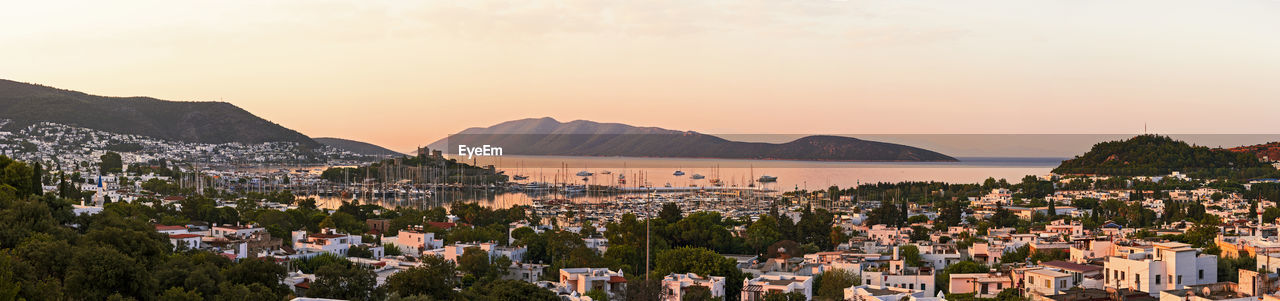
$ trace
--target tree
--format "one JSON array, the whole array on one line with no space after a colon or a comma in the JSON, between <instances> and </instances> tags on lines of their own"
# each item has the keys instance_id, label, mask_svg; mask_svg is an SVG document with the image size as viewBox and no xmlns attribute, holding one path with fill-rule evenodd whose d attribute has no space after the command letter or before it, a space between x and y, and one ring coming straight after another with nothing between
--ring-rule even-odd
<instances>
[{"instance_id":1,"label":"tree","mask_svg":"<svg viewBox=\"0 0 1280 301\"><path fill-rule=\"evenodd\" d=\"M674 203L664 203L660 211L658 217L666 221L670 224L675 223L682 219L683 214L678 204Z\"/></svg>"},{"instance_id":2,"label":"tree","mask_svg":"<svg viewBox=\"0 0 1280 301\"><path fill-rule=\"evenodd\" d=\"M923 266L923 262L921 259L920 253L918 247L915 245L906 245L899 247L899 251L900 257L904 262L908 266L915 267L919 267Z\"/></svg>"},{"instance_id":3,"label":"tree","mask_svg":"<svg viewBox=\"0 0 1280 301\"><path fill-rule=\"evenodd\" d=\"M928 228L921 226L911 226L912 232L909 238L913 241L924 241L930 239L930 231Z\"/></svg>"},{"instance_id":4,"label":"tree","mask_svg":"<svg viewBox=\"0 0 1280 301\"><path fill-rule=\"evenodd\" d=\"M1030 255L1030 245L1024 245L1019 247L1013 252L1007 252L1002 255L1001 259L1001 263L1015 263L1024 262Z\"/></svg>"},{"instance_id":5,"label":"tree","mask_svg":"<svg viewBox=\"0 0 1280 301\"><path fill-rule=\"evenodd\" d=\"M458 259L458 269L466 273L474 276L478 278L482 278L488 276L492 273L492 269L488 253L478 247L468 247Z\"/></svg>"},{"instance_id":6,"label":"tree","mask_svg":"<svg viewBox=\"0 0 1280 301\"><path fill-rule=\"evenodd\" d=\"M117 294L128 296L147 296L157 294L142 264L113 248L98 246L99 247L81 248L76 249L65 282L67 292L76 298L92 300L102 300L112 295Z\"/></svg>"},{"instance_id":7,"label":"tree","mask_svg":"<svg viewBox=\"0 0 1280 301\"><path fill-rule=\"evenodd\" d=\"M122 172L123 168L123 162L120 154L113 152L108 152L101 156L100 155L99 171L102 175L114 173L118 173Z\"/></svg>"},{"instance_id":8,"label":"tree","mask_svg":"<svg viewBox=\"0 0 1280 301\"><path fill-rule=\"evenodd\" d=\"M204 299L199 292L186 290L181 287L173 287L164 291L158 300L165 301L203 301Z\"/></svg>"},{"instance_id":9,"label":"tree","mask_svg":"<svg viewBox=\"0 0 1280 301\"><path fill-rule=\"evenodd\" d=\"M44 172L42 167L39 162L35 162L32 166L33 166L33 171L32 173L30 191L36 195L42 194L44 184L43 179Z\"/></svg>"},{"instance_id":10,"label":"tree","mask_svg":"<svg viewBox=\"0 0 1280 301\"><path fill-rule=\"evenodd\" d=\"M248 259L242 260L228 268L223 273L226 280L231 283L245 285L260 284L279 292L287 290L281 283L287 274L287 269L283 266L264 259Z\"/></svg>"},{"instance_id":11,"label":"tree","mask_svg":"<svg viewBox=\"0 0 1280 301\"><path fill-rule=\"evenodd\" d=\"M749 226L746 231L746 244L758 254L763 254L767 252L766 247L783 239L778 227L778 221L773 216L767 215L763 215L754 223Z\"/></svg>"},{"instance_id":12,"label":"tree","mask_svg":"<svg viewBox=\"0 0 1280 301\"><path fill-rule=\"evenodd\" d=\"M834 300L844 300L844 289L859 284L860 278L851 271L840 269L835 269L822 272L819 276L815 292L815 299Z\"/></svg>"},{"instance_id":13,"label":"tree","mask_svg":"<svg viewBox=\"0 0 1280 301\"><path fill-rule=\"evenodd\" d=\"M585 296L589 297L593 300L604 301L610 300L607 292L600 290L594 289L587 292Z\"/></svg>"},{"instance_id":14,"label":"tree","mask_svg":"<svg viewBox=\"0 0 1280 301\"><path fill-rule=\"evenodd\" d=\"M806 298L804 294L799 292L784 293L780 292L770 292L764 296L763 301L806 301Z\"/></svg>"},{"instance_id":15,"label":"tree","mask_svg":"<svg viewBox=\"0 0 1280 301\"><path fill-rule=\"evenodd\" d=\"M479 287L473 287L473 291L485 292L482 294L489 300L525 300L548 301L555 301L560 300L556 294L550 291L526 282L515 280L496 280Z\"/></svg>"},{"instance_id":16,"label":"tree","mask_svg":"<svg viewBox=\"0 0 1280 301\"><path fill-rule=\"evenodd\" d=\"M429 296L437 300L451 300L454 294L453 288L457 286L458 282L454 276L456 269L453 262L444 259L438 256L423 256L421 266L408 269L394 274L387 278L386 285L388 290L400 296L411 296L420 295Z\"/></svg>"},{"instance_id":17,"label":"tree","mask_svg":"<svg viewBox=\"0 0 1280 301\"><path fill-rule=\"evenodd\" d=\"M1056 208L1056 200L1049 200L1048 203L1048 207L1047 211L1048 211L1047 215L1051 221L1056 219L1057 215Z\"/></svg>"},{"instance_id":18,"label":"tree","mask_svg":"<svg viewBox=\"0 0 1280 301\"><path fill-rule=\"evenodd\" d=\"M356 265L341 265L334 264L321 267L316 271L316 279L307 292L308 297L315 297L354 300L382 300L382 290L377 288L376 275L373 271Z\"/></svg>"},{"instance_id":19,"label":"tree","mask_svg":"<svg viewBox=\"0 0 1280 301\"><path fill-rule=\"evenodd\" d=\"M681 301L713 301L718 299L712 296L712 294L709 288L705 286L690 286L685 288L684 288L682 292Z\"/></svg>"}]
</instances>

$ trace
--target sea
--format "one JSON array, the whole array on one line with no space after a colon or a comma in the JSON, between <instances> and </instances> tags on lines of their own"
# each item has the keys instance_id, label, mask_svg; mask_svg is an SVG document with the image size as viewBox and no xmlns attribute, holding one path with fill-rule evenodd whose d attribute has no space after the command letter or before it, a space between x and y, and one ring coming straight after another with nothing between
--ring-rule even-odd
<instances>
[{"instance_id":1,"label":"sea","mask_svg":"<svg viewBox=\"0 0 1280 301\"><path fill-rule=\"evenodd\" d=\"M1005 179L1013 183L1028 175L1046 175L1065 158L1019 157L959 157L957 162L819 162L811 161L604 157L536 156L455 158L465 162L480 165L494 165L495 169L509 176L521 175L528 178L512 182L524 184L535 182L557 185L568 184L612 186L635 190L640 194L650 192L642 186L660 190L670 188L706 189L712 186L710 180L719 178L723 188L746 188L750 185L776 193L797 190L819 190L834 186L844 188L880 182L931 181L954 183L982 183L986 178ZM601 195L589 193L557 194L504 191L473 190L448 192L430 201L374 200L369 202L389 207L405 206L412 207L446 206L454 202L473 202L496 208L530 204L536 200L564 200L589 203L615 201L619 195ZM776 177L776 182L761 183L757 180L764 175ZM577 176L584 171L590 176ZM694 179L694 175L701 175L703 179ZM678 170L684 175L675 175Z\"/></svg>"}]
</instances>

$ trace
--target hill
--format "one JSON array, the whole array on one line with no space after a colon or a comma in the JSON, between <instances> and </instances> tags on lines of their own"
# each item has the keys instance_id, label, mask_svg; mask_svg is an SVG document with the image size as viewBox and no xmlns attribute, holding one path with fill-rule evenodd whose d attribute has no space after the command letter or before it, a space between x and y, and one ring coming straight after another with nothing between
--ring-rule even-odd
<instances>
[{"instance_id":1,"label":"hill","mask_svg":"<svg viewBox=\"0 0 1280 301\"><path fill-rule=\"evenodd\" d=\"M357 141L338 138L332 138L326 137L324 138L312 138L317 142L332 147L345 150L357 154L373 156L391 156L404 155L401 153L397 152L369 143Z\"/></svg>"},{"instance_id":2,"label":"hill","mask_svg":"<svg viewBox=\"0 0 1280 301\"><path fill-rule=\"evenodd\" d=\"M563 123L549 117L509 121L485 128L471 128L431 144L432 148L456 152L458 145L480 146L485 144L502 147L504 155L614 156L641 157L751 159L802 160L818 161L957 161L956 159L933 151L903 145L835 136L810 136L784 143L739 142L690 131L678 131L652 127L639 127L615 123L602 123L580 120Z\"/></svg>"},{"instance_id":3,"label":"hill","mask_svg":"<svg viewBox=\"0 0 1280 301\"><path fill-rule=\"evenodd\" d=\"M1280 142L1272 142L1270 143L1238 147L1227 149L1233 152L1247 153L1252 154L1262 160L1272 162L1280 162Z\"/></svg>"},{"instance_id":4,"label":"hill","mask_svg":"<svg viewBox=\"0 0 1280 301\"><path fill-rule=\"evenodd\" d=\"M320 146L317 142L302 134L256 116L232 104L223 102L182 102L168 101L145 97L108 97L0 79L0 118L12 120L5 128L20 128L42 122L50 122L124 134L131 134L178 141L216 144L234 142L253 144L265 142L295 142L310 146Z\"/></svg>"},{"instance_id":5,"label":"hill","mask_svg":"<svg viewBox=\"0 0 1280 301\"><path fill-rule=\"evenodd\" d=\"M1053 172L1057 174L1087 174L1125 176L1150 176L1165 175L1177 171L1202 177L1216 177L1220 176L1239 177L1248 177L1257 173L1275 172L1274 168L1258 159L1251 154L1234 152L1223 149L1195 146L1163 136L1153 135L1140 135L1127 140L1102 142L1094 145L1091 150L1082 155L1062 162Z\"/></svg>"}]
</instances>

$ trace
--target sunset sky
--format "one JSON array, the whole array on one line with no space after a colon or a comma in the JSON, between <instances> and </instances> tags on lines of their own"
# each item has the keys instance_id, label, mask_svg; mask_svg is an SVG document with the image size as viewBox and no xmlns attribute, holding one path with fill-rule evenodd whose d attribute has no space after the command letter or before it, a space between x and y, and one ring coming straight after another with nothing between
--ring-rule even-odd
<instances>
[{"instance_id":1,"label":"sunset sky","mask_svg":"<svg viewBox=\"0 0 1280 301\"><path fill-rule=\"evenodd\" d=\"M183 101L225 101L310 136L351 138L405 151L463 129L520 118L551 116L563 121L580 119L720 133L1140 133L1145 122L1155 131L1170 133L1277 133L1280 117L1280 0L1206 1L862 1L533 1L165 1L28 1L4 4L0 19L0 78L111 96L144 96Z\"/></svg>"}]
</instances>

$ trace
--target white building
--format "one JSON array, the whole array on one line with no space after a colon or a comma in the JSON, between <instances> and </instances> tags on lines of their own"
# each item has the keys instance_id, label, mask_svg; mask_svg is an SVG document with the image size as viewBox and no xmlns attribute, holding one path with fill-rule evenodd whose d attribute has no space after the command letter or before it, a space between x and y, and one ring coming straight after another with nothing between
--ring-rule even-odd
<instances>
[{"instance_id":1,"label":"white building","mask_svg":"<svg viewBox=\"0 0 1280 301\"><path fill-rule=\"evenodd\" d=\"M1107 257L1104 267L1105 286L1111 288L1127 288L1146 292L1156 297L1163 290L1182 289L1190 285L1217 283L1217 256L1203 254L1186 244L1170 242L1171 243L1156 243L1151 253L1141 252L1125 255Z\"/></svg>"},{"instance_id":2,"label":"white building","mask_svg":"<svg viewBox=\"0 0 1280 301\"><path fill-rule=\"evenodd\" d=\"M1073 279L1072 275L1056 269L1041 268L1027 271L1023 275L1023 282L1025 286L1026 293L1031 294L1045 296L1050 296L1059 294L1063 291L1075 286L1077 284Z\"/></svg>"},{"instance_id":3,"label":"white building","mask_svg":"<svg viewBox=\"0 0 1280 301\"><path fill-rule=\"evenodd\" d=\"M743 285L742 295L740 300L745 301L756 301L763 300L765 295L772 293L784 293L799 292L803 294L806 300L812 299L813 279L809 276L773 275L762 275L756 278L747 280Z\"/></svg>"},{"instance_id":4,"label":"white building","mask_svg":"<svg viewBox=\"0 0 1280 301\"><path fill-rule=\"evenodd\" d=\"M251 234L259 232L266 232L265 228L258 227L222 225L224 226L214 226L211 230L211 236L233 238L245 238L250 236Z\"/></svg>"},{"instance_id":5,"label":"white building","mask_svg":"<svg viewBox=\"0 0 1280 301\"><path fill-rule=\"evenodd\" d=\"M568 269L561 269L558 284L560 288L566 292L575 292L582 296L593 290L599 290L607 293L611 296L620 295L625 292L626 280L622 271L611 271L606 268L570 268Z\"/></svg>"},{"instance_id":6,"label":"white building","mask_svg":"<svg viewBox=\"0 0 1280 301\"><path fill-rule=\"evenodd\" d=\"M443 240L435 239L435 233L409 230L401 230L394 241L395 245L405 254L420 254L424 251L444 247Z\"/></svg>"},{"instance_id":7,"label":"white building","mask_svg":"<svg viewBox=\"0 0 1280 301\"><path fill-rule=\"evenodd\" d=\"M672 274L663 278L662 283L662 295L661 299L667 301L677 301L681 300L686 290L691 287L706 287L710 292L712 297L724 297L725 293L724 288L726 278L717 276L704 277L691 273L685 274Z\"/></svg>"}]
</instances>

